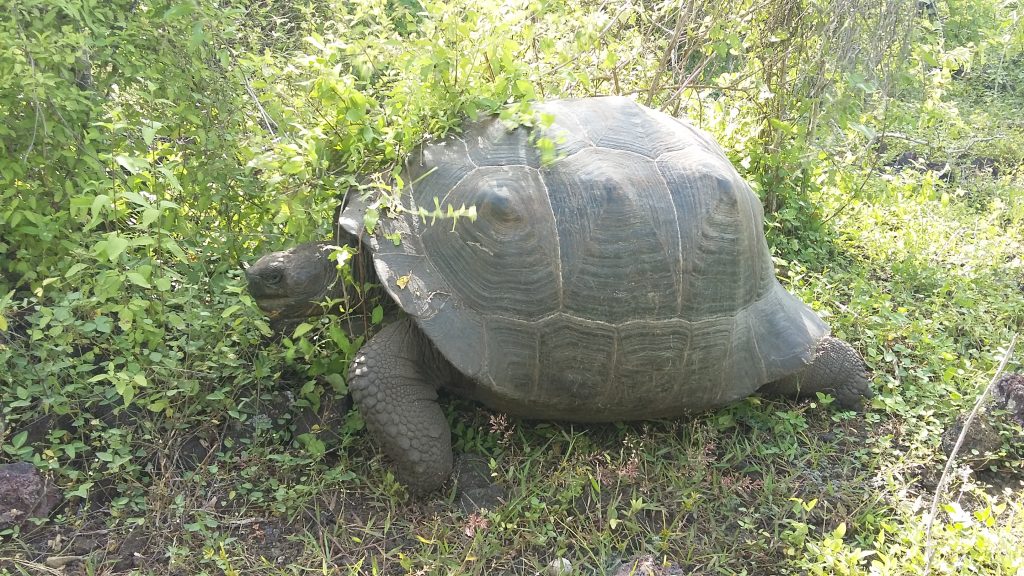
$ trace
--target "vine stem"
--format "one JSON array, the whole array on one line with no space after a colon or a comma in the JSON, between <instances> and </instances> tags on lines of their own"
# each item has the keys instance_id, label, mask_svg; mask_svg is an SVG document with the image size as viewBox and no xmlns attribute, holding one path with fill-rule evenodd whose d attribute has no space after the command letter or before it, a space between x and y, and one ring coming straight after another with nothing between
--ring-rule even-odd
<instances>
[{"instance_id":1,"label":"vine stem","mask_svg":"<svg viewBox=\"0 0 1024 576\"><path fill-rule=\"evenodd\" d=\"M963 443L970 427L979 412L995 383L999 380L1012 356L1018 335L1016 332L1012 338L1005 354L995 374L983 392L978 398L972 410L963 425L961 431L953 448L949 455L942 475L936 487L932 501L926 529L926 538L925 545L926 555L923 576L929 576L932 561L935 552L932 542L932 529L937 513L938 503L951 474L955 458Z\"/></svg>"}]
</instances>

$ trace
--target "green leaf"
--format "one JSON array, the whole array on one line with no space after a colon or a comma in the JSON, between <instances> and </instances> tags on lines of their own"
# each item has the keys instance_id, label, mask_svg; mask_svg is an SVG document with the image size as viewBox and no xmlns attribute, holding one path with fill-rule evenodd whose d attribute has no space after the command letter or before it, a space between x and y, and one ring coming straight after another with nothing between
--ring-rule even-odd
<instances>
[{"instance_id":1,"label":"green leaf","mask_svg":"<svg viewBox=\"0 0 1024 576\"><path fill-rule=\"evenodd\" d=\"M162 238L160 244L162 247L166 248L182 262L186 263L190 261L184 252L174 239L168 238Z\"/></svg>"},{"instance_id":2,"label":"green leaf","mask_svg":"<svg viewBox=\"0 0 1024 576\"><path fill-rule=\"evenodd\" d=\"M150 125L145 125L141 127L141 131L143 139L147 146L152 146L155 136L157 130L154 126Z\"/></svg>"},{"instance_id":3,"label":"green leaf","mask_svg":"<svg viewBox=\"0 0 1024 576\"><path fill-rule=\"evenodd\" d=\"M163 175L166 182L172 189L178 192L182 192L183 190L177 177L172 170L169 169L165 166L161 166L156 169L162 175ZM160 208L179 208L179 206L169 201L165 200L160 202Z\"/></svg>"},{"instance_id":4,"label":"green leaf","mask_svg":"<svg viewBox=\"0 0 1024 576\"><path fill-rule=\"evenodd\" d=\"M132 384L132 381L125 378L118 378L115 384L115 391L122 397L125 407L131 404L134 398L136 392L135 388Z\"/></svg>"},{"instance_id":5,"label":"green leaf","mask_svg":"<svg viewBox=\"0 0 1024 576\"><path fill-rule=\"evenodd\" d=\"M82 483L79 487L74 490L66 492L64 497L68 497L75 496L84 499L88 498L89 491L94 483L90 481Z\"/></svg>"},{"instance_id":6,"label":"green leaf","mask_svg":"<svg viewBox=\"0 0 1024 576\"><path fill-rule=\"evenodd\" d=\"M103 208L110 208L112 204L110 197L101 193L93 199L90 209L90 213L92 216L93 220L97 220L101 217Z\"/></svg>"},{"instance_id":7,"label":"green leaf","mask_svg":"<svg viewBox=\"0 0 1024 576\"><path fill-rule=\"evenodd\" d=\"M378 304L373 310L371 316L371 323L375 325L379 324L383 319L384 311L382 306Z\"/></svg>"},{"instance_id":8,"label":"green leaf","mask_svg":"<svg viewBox=\"0 0 1024 576\"><path fill-rule=\"evenodd\" d=\"M283 164L281 168L284 173L293 175L302 172L305 165L304 160L300 157L294 157Z\"/></svg>"},{"instance_id":9,"label":"green leaf","mask_svg":"<svg viewBox=\"0 0 1024 576\"><path fill-rule=\"evenodd\" d=\"M192 28L189 40L189 49L194 50L203 44L206 39L205 29L202 22L195 22L192 27Z\"/></svg>"},{"instance_id":10,"label":"green leaf","mask_svg":"<svg viewBox=\"0 0 1024 576\"><path fill-rule=\"evenodd\" d=\"M377 225L379 221L379 211L375 208L372 207L367 209L364 215L364 225L367 233L374 234Z\"/></svg>"},{"instance_id":11,"label":"green leaf","mask_svg":"<svg viewBox=\"0 0 1024 576\"><path fill-rule=\"evenodd\" d=\"M159 278L155 278L153 282L157 290L166 292L171 289L171 280L165 277L161 277Z\"/></svg>"},{"instance_id":12,"label":"green leaf","mask_svg":"<svg viewBox=\"0 0 1024 576\"><path fill-rule=\"evenodd\" d=\"M294 331L292 337L293 339L297 339L301 337L310 331L314 326L308 323L301 323Z\"/></svg>"},{"instance_id":13,"label":"green leaf","mask_svg":"<svg viewBox=\"0 0 1024 576\"><path fill-rule=\"evenodd\" d=\"M98 332L106 334L111 334L113 327L113 322L109 317L100 315L96 317L94 321L95 327Z\"/></svg>"},{"instance_id":14,"label":"green leaf","mask_svg":"<svg viewBox=\"0 0 1024 576\"><path fill-rule=\"evenodd\" d=\"M325 380L331 385L333 391L337 393L344 394L347 390L346 383L343 376L338 373L329 373L324 375Z\"/></svg>"},{"instance_id":15,"label":"green leaf","mask_svg":"<svg viewBox=\"0 0 1024 576\"><path fill-rule=\"evenodd\" d=\"M112 204L111 200L107 195L100 194L93 198L89 212L91 216L89 223L83 228L87 231L93 228L101 222L104 209L109 209Z\"/></svg>"},{"instance_id":16,"label":"green leaf","mask_svg":"<svg viewBox=\"0 0 1024 576\"><path fill-rule=\"evenodd\" d=\"M28 435L28 431L26 430L19 433L13 437L11 441L11 445L16 449L21 448L25 443L27 439Z\"/></svg>"},{"instance_id":17,"label":"green leaf","mask_svg":"<svg viewBox=\"0 0 1024 576\"><path fill-rule=\"evenodd\" d=\"M163 19L170 20L191 14L195 9L195 3L190 0L185 0L187 1L180 2L172 6L163 15Z\"/></svg>"},{"instance_id":18,"label":"green leaf","mask_svg":"<svg viewBox=\"0 0 1024 576\"><path fill-rule=\"evenodd\" d=\"M106 239L99 242L94 246L94 252L98 255L105 254L111 262L115 262L129 245L129 240L120 236L115 233L108 233Z\"/></svg>"},{"instance_id":19,"label":"green leaf","mask_svg":"<svg viewBox=\"0 0 1024 576\"><path fill-rule=\"evenodd\" d=\"M341 350L347 354L350 353L351 341L346 333L334 323L328 324L328 334L331 339Z\"/></svg>"},{"instance_id":20,"label":"green leaf","mask_svg":"<svg viewBox=\"0 0 1024 576\"><path fill-rule=\"evenodd\" d=\"M355 107L349 108L346 112L346 119L352 122L358 122L364 119L366 115L364 107Z\"/></svg>"},{"instance_id":21,"label":"green leaf","mask_svg":"<svg viewBox=\"0 0 1024 576\"><path fill-rule=\"evenodd\" d=\"M271 337L274 333L270 328L268 324L262 320L258 319L254 321L255 327L260 334L266 337Z\"/></svg>"},{"instance_id":22,"label":"green leaf","mask_svg":"<svg viewBox=\"0 0 1024 576\"><path fill-rule=\"evenodd\" d=\"M141 221L137 226L141 228L146 228L158 219L160 215L161 211L155 208L146 208L143 212Z\"/></svg>"},{"instance_id":23,"label":"green leaf","mask_svg":"<svg viewBox=\"0 0 1024 576\"><path fill-rule=\"evenodd\" d=\"M515 85L518 93L527 98L530 99L534 98L535 94L534 88L531 82L524 79L519 79L521 80L516 80Z\"/></svg>"},{"instance_id":24,"label":"green leaf","mask_svg":"<svg viewBox=\"0 0 1024 576\"><path fill-rule=\"evenodd\" d=\"M138 206L145 207L149 207L152 203L150 199L135 191L131 190L126 190L121 192L120 197Z\"/></svg>"},{"instance_id":25,"label":"green leaf","mask_svg":"<svg viewBox=\"0 0 1024 576\"><path fill-rule=\"evenodd\" d=\"M136 285L147 289L152 288L151 284L148 281L143 275L138 272L131 271L133 272L127 272L126 275L127 279L132 283Z\"/></svg>"},{"instance_id":26,"label":"green leaf","mask_svg":"<svg viewBox=\"0 0 1024 576\"><path fill-rule=\"evenodd\" d=\"M80 262L79 263L73 264L67 271L64 276L66 278L71 278L79 272L89 267L88 265Z\"/></svg>"},{"instance_id":27,"label":"green leaf","mask_svg":"<svg viewBox=\"0 0 1024 576\"><path fill-rule=\"evenodd\" d=\"M300 434L296 439L303 447L310 455L318 457L323 456L326 451L326 444L321 440L317 438L314 434L309 433Z\"/></svg>"},{"instance_id":28,"label":"green leaf","mask_svg":"<svg viewBox=\"0 0 1024 576\"><path fill-rule=\"evenodd\" d=\"M115 161L123 168L133 175L146 170L150 169L150 163L147 159L138 157L130 157L122 155L115 156Z\"/></svg>"}]
</instances>

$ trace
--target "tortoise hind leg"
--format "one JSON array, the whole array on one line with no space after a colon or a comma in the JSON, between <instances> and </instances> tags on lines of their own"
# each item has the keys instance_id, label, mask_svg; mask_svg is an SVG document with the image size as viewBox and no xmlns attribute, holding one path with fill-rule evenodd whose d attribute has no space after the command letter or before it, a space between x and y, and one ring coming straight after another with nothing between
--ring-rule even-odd
<instances>
[{"instance_id":1,"label":"tortoise hind leg","mask_svg":"<svg viewBox=\"0 0 1024 576\"><path fill-rule=\"evenodd\" d=\"M429 492L441 486L449 476L453 463L450 427L438 403L436 388L428 379L433 371L430 344L409 318L388 325L375 335L360 349L349 370L349 388L369 430L395 464L398 478L414 492Z\"/></svg>"}]
</instances>

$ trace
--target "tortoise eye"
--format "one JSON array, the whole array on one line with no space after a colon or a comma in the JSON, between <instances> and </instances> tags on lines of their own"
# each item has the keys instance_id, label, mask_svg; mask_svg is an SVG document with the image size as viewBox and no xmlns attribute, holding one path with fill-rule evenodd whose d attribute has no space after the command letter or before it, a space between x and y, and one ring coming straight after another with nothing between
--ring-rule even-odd
<instances>
[{"instance_id":1,"label":"tortoise eye","mask_svg":"<svg viewBox=\"0 0 1024 576\"><path fill-rule=\"evenodd\" d=\"M271 270L266 273L264 277L264 281L268 284L273 285L279 284L283 279L283 273L279 270Z\"/></svg>"}]
</instances>

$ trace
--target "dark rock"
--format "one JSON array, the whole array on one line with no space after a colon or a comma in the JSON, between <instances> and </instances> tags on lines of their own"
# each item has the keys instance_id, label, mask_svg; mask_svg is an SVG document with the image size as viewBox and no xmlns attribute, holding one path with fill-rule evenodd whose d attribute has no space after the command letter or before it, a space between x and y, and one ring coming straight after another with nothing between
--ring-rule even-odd
<instances>
[{"instance_id":1,"label":"dark rock","mask_svg":"<svg viewBox=\"0 0 1024 576\"><path fill-rule=\"evenodd\" d=\"M114 566L115 571L122 571L126 572L138 566L140 560L144 558L144 553L149 543L150 536L146 534L140 529L135 529L127 534L124 538L120 539L117 549L117 554L118 558Z\"/></svg>"},{"instance_id":2,"label":"dark rock","mask_svg":"<svg viewBox=\"0 0 1024 576\"><path fill-rule=\"evenodd\" d=\"M1013 425L1024 426L1024 374L1009 373L1001 376L993 386L991 400L981 409L972 423L957 457L976 466L983 466L999 459L1004 442L1008 441L1010 446L1024 448L1024 437L1012 436ZM949 455L962 431L967 415L962 413L943 433L941 446L945 454Z\"/></svg>"},{"instance_id":3,"label":"dark rock","mask_svg":"<svg viewBox=\"0 0 1024 576\"><path fill-rule=\"evenodd\" d=\"M981 156L971 159L970 165L973 170L979 173L991 175L994 178L998 178L1001 172L999 165L994 158Z\"/></svg>"},{"instance_id":4,"label":"dark rock","mask_svg":"<svg viewBox=\"0 0 1024 576\"><path fill-rule=\"evenodd\" d=\"M175 449L170 451L169 455L172 459L172 466L176 469L186 471L194 471L200 466L214 460L221 447L221 442L216 431L210 428L200 428L179 440Z\"/></svg>"},{"instance_id":5,"label":"dark rock","mask_svg":"<svg viewBox=\"0 0 1024 576\"><path fill-rule=\"evenodd\" d=\"M24 423L22 430L28 434L24 445L34 445L47 443L51 441L50 438L51 433L62 430L67 431L74 430L74 425L73 418L69 415L58 415L52 413L42 414Z\"/></svg>"},{"instance_id":6,"label":"dark rock","mask_svg":"<svg viewBox=\"0 0 1024 576\"><path fill-rule=\"evenodd\" d=\"M351 396L337 397L329 392L321 398L319 409L315 410L310 407L304 407L294 416L294 436L297 437L303 434L314 434L329 445L337 445L341 440L340 432L344 427L346 415L351 408Z\"/></svg>"},{"instance_id":7,"label":"dark rock","mask_svg":"<svg viewBox=\"0 0 1024 576\"><path fill-rule=\"evenodd\" d=\"M1007 417L1020 425L1024 427L1024 374L1008 373L1000 377L995 384L993 392L994 400L994 407L1007 412Z\"/></svg>"},{"instance_id":8,"label":"dark rock","mask_svg":"<svg viewBox=\"0 0 1024 576\"><path fill-rule=\"evenodd\" d=\"M995 454L1002 448L1002 440L990 421L991 415L986 411L982 411L976 417L969 428L962 445L957 455L958 460L970 463L977 466L982 466L995 459ZM967 414L960 414L952 425L948 427L942 435L941 448L947 456L951 454L960 435L967 418Z\"/></svg>"},{"instance_id":9,"label":"dark rock","mask_svg":"<svg viewBox=\"0 0 1024 576\"><path fill-rule=\"evenodd\" d=\"M898 168L917 167L923 164L924 160L920 155L912 151L907 151L900 154L885 165L894 168Z\"/></svg>"},{"instance_id":10,"label":"dark rock","mask_svg":"<svg viewBox=\"0 0 1024 576\"><path fill-rule=\"evenodd\" d=\"M900 170L907 169L911 169L921 172L933 172L939 180L947 182L952 179L952 171L948 162L938 161L931 160L913 151L907 151L902 153L885 165L891 168Z\"/></svg>"},{"instance_id":11,"label":"dark rock","mask_svg":"<svg viewBox=\"0 0 1024 576\"><path fill-rule=\"evenodd\" d=\"M29 518L46 517L62 499L58 491L43 478L32 464L23 462L0 465L0 530L21 524Z\"/></svg>"},{"instance_id":12,"label":"dark rock","mask_svg":"<svg viewBox=\"0 0 1024 576\"><path fill-rule=\"evenodd\" d=\"M938 15L935 0L917 0L916 5L916 12L929 20L937 19Z\"/></svg>"},{"instance_id":13,"label":"dark rock","mask_svg":"<svg viewBox=\"0 0 1024 576\"><path fill-rule=\"evenodd\" d=\"M501 505L508 497L504 489L493 481L487 460L483 456L472 454L463 454L455 464L455 480L460 509L468 515L483 509L492 510Z\"/></svg>"},{"instance_id":14,"label":"dark rock","mask_svg":"<svg viewBox=\"0 0 1024 576\"><path fill-rule=\"evenodd\" d=\"M75 534L67 550L81 556L86 556L95 552L106 549L108 542L108 535L101 533L94 534Z\"/></svg>"}]
</instances>

